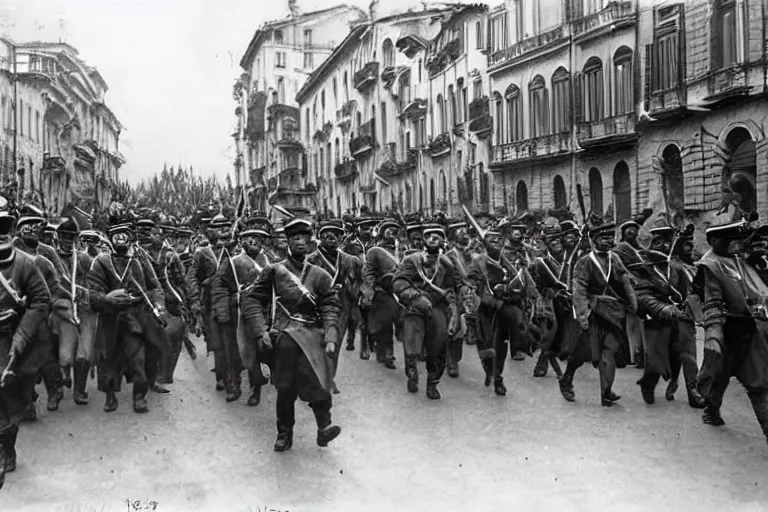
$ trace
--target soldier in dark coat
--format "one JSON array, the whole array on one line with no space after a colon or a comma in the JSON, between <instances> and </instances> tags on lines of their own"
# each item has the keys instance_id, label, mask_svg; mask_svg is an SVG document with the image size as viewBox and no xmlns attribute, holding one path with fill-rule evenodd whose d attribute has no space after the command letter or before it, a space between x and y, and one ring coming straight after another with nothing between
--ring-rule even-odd
<instances>
[{"instance_id":1,"label":"soldier in dark coat","mask_svg":"<svg viewBox=\"0 0 768 512\"><path fill-rule=\"evenodd\" d=\"M242 300L242 316L247 322L249 339L275 349L274 383L278 393L276 402L278 434L274 449L279 452L292 448L294 419L296 398L309 403L317 422L317 444L323 448L340 434L341 428L332 424L331 412L332 398L330 391L332 380L333 354L338 348L336 344L339 338L337 321L340 307L338 296L329 274L306 260L306 254L312 234L312 223L302 219L296 219L285 225L285 233L288 239L287 257L282 261L269 266L259 277L249 293ZM269 302L273 302L273 320L269 322L267 315Z\"/></svg>"},{"instance_id":2,"label":"soldier in dark coat","mask_svg":"<svg viewBox=\"0 0 768 512\"><path fill-rule=\"evenodd\" d=\"M187 281L193 315L197 318L204 334L208 353L213 352L218 361L214 369L217 391L225 391L226 369L223 340L218 336L214 323L211 296L211 289L214 276L222 264L223 250L231 223L222 215L217 215L208 225L208 235L210 242L197 248L194 254L192 263L187 275Z\"/></svg>"},{"instance_id":3,"label":"soldier in dark coat","mask_svg":"<svg viewBox=\"0 0 768 512\"><path fill-rule=\"evenodd\" d=\"M215 320L218 324L224 340L227 359L227 385L226 400L230 402L238 399L241 394L241 384L240 373L243 367L247 368L251 393L247 402L249 406L257 406L260 402L262 386L267 383L261 369L262 359L258 351L250 350L251 345L245 339L245 323L241 316L241 298L243 293L256 282L257 277L271 264L263 248L270 235L268 219L251 219L249 223L238 235L243 248L239 254L226 260L219 268L212 285L212 300Z\"/></svg>"},{"instance_id":4,"label":"soldier in dark coat","mask_svg":"<svg viewBox=\"0 0 768 512\"><path fill-rule=\"evenodd\" d=\"M352 232L342 245L342 251L360 259L362 267L365 268L367 251L376 244L372 230L378 222L376 218L368 218L354 220L351 228ZM357 304L353 304L346 328L342 327L346 332L346 350L354 350L354 341L359 328L360 334L360 358L366 360L370 357L370 346L368 340L368 310L360 305L360 297Z\"/></svg>"},{"instance_id":5,"label":"soldier in dark coat","mask_svg":"<svg viewBox=\"0 0 768 512\"><path fill-rule=\"evenodd\" d=\"M566 398L572 400L574 396L572 382L575 371L589 359L594 366L599 368L600 378L601 404L608 407L621 398L613 390L616 367L616 357L620 348L627 311L637 313L637 302L628 272L618 257L610 250L615 236L615 225L610 223L598 225L592 228L589 233L593 248L591 252L581 257L574 266L573 303L576 317L582 330L589 334L578 339L575 347L567 348L571 356L561 382L561 391Z\"/></svg>"},{"instance_id":6,"label":"soldier in dark coat","mask_svg":"<svg viewBox=\"0 0 768 512\"><path fill-rule=\"evenodd\" d=\"M348 325L348 321L353 309L357 307L362 279L362 260L338 250L338 244L344 234L344 230L341 221L328 220L321 223L318 229L320 244L317 250L306 257L309 262L323 269L331 275L333 279L332 284L339 294L340 310L338 324L340 326L337 346L341 347L345 331L344 327ZM334 379L337 372L340 351L338 349L334 354ZM332 391L338 394L338 389L334 380Z\"/></svg>"},{"instance_id":7,"label":"soldier in dark coat","mask_svg":"<svg viewBox=\"0 0 768 512\"><path fill-rule=\"evenodd\" d=\"M450 378L459 378L459 364L463 356L463 346L467 337L473 337L476 324L477 297L467 280L469 269L473 260L473 255L470 249L470 238L466 222L449 224L449 238L454 245L446 252L446 256L450 259L456 270L461 277L462 284L457 302L462 306L459 312L459 323L456 331L449 341L449 346L447 356L447 372ZM475 343L474 339L466 344L470 345Z\"/></svg>"},{"instance_id":8,"label":"soldier in dark coat","mask_svg":"<svg viewBox=\"0 0 768 512\"><path fill-rule=\"evenodd\" d=\"M706 406L702 418L705 424L720 426L725 423L720 413L723 397L732 377L736 377L746 390L761 429L768 441L768 317L765 300L768 295L768 287L757 271L732 249L733 240L746 237L740 222L727 225L711 227L706 232L707 240L712 248L698 261L695 288L702 302L705 332L704 357L698 379L698 389L704 398Z\"/></svg>"},{"instance_id":9,"label":"soldier in dark coat","mask_svg":"<svg viewBox=\"0 0 768 512\"><path fill-rule=\"evenodd\" d=\"M59 358L66 377L69 376L71 367L74 381L73 396L74 402L79 405L88 405L89 398L86 390L89 370L95 362L95 345L98 315L91 309L86 279L93 260L89 254L78 249L78 239L79 227L74 219L68 218L57 225L57 252L62 266L59 270L63 286L72 294L73 287L76 301L76 310L77 330L73 330L70 336L60 336ZM73 271L75 272L73 284Z\"/></svg>"},{"instance_id":10,"label":"soldier in dark coat","mask_svg":"<svg viewBox=\"0 0 768 512\"><path fill-rule=\"evenodd\" d=\"M441 253L446 238L444 229L438 224L424 225L425 250L407 255L394 274L391 287L405 309L403 316L402 338L405 355L405 371L408 378L407 387L410 393L418 392L418 379L417 360L422 351L426 351L427 377L426 397L436 400L442 398L437 388L445 368L448 339L456 332L458 325L458 312L457 301L463 280L449 258Z\"/></svg>"},{"instance_id":11,"label":"soldier in dark coat","mask_svg":"<svg viewBox=\"0 0 768 512\"><path fill-rule=\"evenodd\" d=\"M46 347L38 337L39 325L46 323L51 300L50 294L33 258L14 248L12 241L14 234L15 218L4 210L0 215L0 293L0 372L0 446L0 489L4 484L6 472L14 472L17 464L16 442L19 430L19 423L25 416L32 405L35 379L42 365L51 359L51 348Z\"/></svg>"},{"instance_id":12,"label":"soldier in dark coat","mask_svg":"<svg viewBox=\"0 0 768 512\"><path fill-rule=\"evenodd\" d=\"M368 250L363 276L363 283L361 287L361 306L368 309L367 324L370 344L375 348L377 361L390 369L395 369L393 343L394 331L394 323L398 321L399 305L392 289L392 277L399 263L397 252L396 236L400 226L394 220L384 220L376 228L382 238L377 245Z\"/></svg>"},{"instance_id":13,"label":"soldier in dark coat","mask_svg":"<svg viewBox=\"0 0 768 512\"><path fill-rule=\"evenodd\" d=\"M276 263L285 259L288 245L287 240L282 222L276 222L272 230L272 235L270 244L271 246L266 252L268 258L271 263Z\"/></svg>"},{"instance_id":14,"label":"soldier in dark coat","mask_svg":"<svg viewBox=\"0 0 768 512\"><path fill-rule=\"evenodd\" d=\"M135 412L144 413L148 411L146 396L149 386L146 370L146 344L158 342L154 337L147 336L146 324L162 314L164 299L162 290L156 281L148 280L144 266L135 252L135 236L132 225L115 223L109 228L107 233L114 250L112 254L101 254L95 258L87 277L87 281L92 308L99 313L98 339L101 349L98 366L98 389L106 394L104 412L114 412L118 406L116 393L120 391L123 377L133 385L133 407Z\"/></svg>"},{"instance_id":15,"label":"soldier in dark coat","mask_svg":"<svg viewBox=\"0 0 768 512\"><path fill-rule=\"evenodd\" d=\"M529 322L526 316L527 303L537 295L534 281L527 269L527 263L519 260L511 261L503 252L504 243L502 233L497 230L490 230L483 234L483 241L486 251L475 258L468 272L468 281L479 297L477 335L477 350L486 376L485 387L494 384L494 392L500 396L506 395L507 389L503 380L503 371L507 354L513 354L517 352L530 352L532 342Z\"/></svg>"}]
</instances>

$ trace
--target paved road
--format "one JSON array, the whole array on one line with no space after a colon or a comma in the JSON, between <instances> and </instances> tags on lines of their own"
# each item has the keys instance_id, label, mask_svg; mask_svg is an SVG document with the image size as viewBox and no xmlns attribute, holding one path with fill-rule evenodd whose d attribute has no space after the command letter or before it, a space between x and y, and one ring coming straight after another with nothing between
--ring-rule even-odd
<instances>
[{"instance_id":1,"label":"paved road","mask_svg":"<svg viewBox=\"0 0 768 512\"><path fill-rule=\"evenodd\" d=\"M509 395L502 399L482 385L482 372L474 351L469 351L459 380L446 378L441 385L443 400L434 403L421 394L408 395L401 367L394 371L344 352L333 418L345 431L327 450L316 447L314 419L308 407L299 406L293 451L274 454L274 390L270 389L260 407L248 408L243 401L227 405L222 394L215 391L207 360L190 361L183 353L172 395L151 395L149 415L134 415L127 391L120 396L120 409L114 414L102 413L103 395L94 392L90 406L76 407L68 395L59 412L41 411L41 422L24 426L19 438L19 466L0 493L0 511L128 511L125 500L137 500L147 508L155 500L158 511L260 511L391 510L414 511L521 510L597 511L768 510L768 449L743 391L735 383L727 394L723 412L727 425L719 429L702 425L699 415L680 400L645 406L635 383L640 371L633 369L620 370L615 390L624 396L618 407L599 407L597 371L586 367L576 378L577 403L566 403L559 395L555 378L532 379L532 359L507 365Z\"/></svg>"}]
</instances>

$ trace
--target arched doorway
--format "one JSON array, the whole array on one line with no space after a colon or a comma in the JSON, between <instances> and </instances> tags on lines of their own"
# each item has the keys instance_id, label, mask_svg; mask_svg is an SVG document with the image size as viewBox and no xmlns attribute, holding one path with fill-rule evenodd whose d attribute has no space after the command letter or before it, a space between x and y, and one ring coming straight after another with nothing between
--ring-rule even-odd
<instances>
[{"instance_id":1,"label":"arched doorway","mask_svg":"<svg viewBox=\"0 0 768 512\"><path fill-rule=\"evenodd\" d=\"M556 175L553 180L554 196L554 204L556 209L566 208L567 204L567 195L565 186L563 178L559 175Z\"/></svg>"},{"instance_id":2,"label":"arched doorway","mask_svg":"<svg viewBox=\"0 0 768 512\"><path fill-rule=\"evenodd\" d=\"M750 133L744 128L735 128L726 136L726 144L732 155L725 168L726 176L733 192L739 194L741 199L740 204L741 209L746 212L755 211L757 204L756 173L756 153L755 146Z\"/></svg>"},{"instance_id":3,"label":"arched doorway","mask_svg":"<svg viewBox=\"0 0 768 512\"><path fill-rule=\"evenodd\" d=\"M617 223L621 223L630 219L632 214L631 195L631 185L628 166L624 161L620 161L616 166L613 173L614 206ZM607 222L611 219L605 219Z\"/></svg>"},{"instance_id":4,"label":"arched doorway","mask_svg":"<svg viewBox=\"0 0 768 512\"><path fill-rule=\"evenodd\" d=\"M673 217L677 214L682 213L684 209L684 184L683 177L682 162L679 148L675 144L670 144L663 149L662 156L663 178L665 199L669 214Z\"/></svg>"},{"instance_id":5,"label":"arched doorway","mask_svg":"<svg viewBox=\"0 0 768 512\"><path fill-rule=\"evenodd\" d=\"M590 211L601 214L602 215L604 211L603 200L603 186L601 173L596 167L591 167L588 174L590 201Z\"/></svg>"},{"instance_id":6,"label":"arched doorway","mask_svg":"<svg viewBox=\"0 0 768 512\"><path fill-rule=\"evenodd\" d=\"M517 183L516 190L516 207L518 212L522 212L528 210L528 194L527 187L526 183L522 180Z\"/></svg>"}]
</instances>

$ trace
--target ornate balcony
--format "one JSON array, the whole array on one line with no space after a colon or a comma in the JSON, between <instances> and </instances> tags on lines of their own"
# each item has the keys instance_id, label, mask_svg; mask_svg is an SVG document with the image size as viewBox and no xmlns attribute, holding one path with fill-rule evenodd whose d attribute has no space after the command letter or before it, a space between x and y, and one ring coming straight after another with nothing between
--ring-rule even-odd
<instances>
[{"instance_id":1,"label":"ornate balcony","mask_svg":"<svg viewBox=\"0 0 768 512\"><path fill-rule=\"evenodd\" d=\"M428 109L428 104L426 100L421 98L415 98L403 107L401 114L401 117L404 117L412 121L422 118L427 115Z\"/></svg>"},{"instance_id":2,"label":"ornate balcony","mask_svg":"<svg viewBox=\"0 0 768 512\"><path fill-rule=\"evenodd\" d=\"M444 155L450 152L452 146L451 143L450 133L446 132L439 135L430 142L428 146L427 150L430 156L434 158Z\"/></svg>"},{"instance_id":3,"label":"ornate balcony","mask_svg":"<svg viewBox=\"0 0 768 512\"><path fill-rule=\"evenodd\" d=\"M490 61L489 65L492 67L499 66L520 60L533 52L544 51L566 41L563 26L559 26L551 30L525 39L505 49L494 52L490 57Z\"/></svg>"},{"instance_id":4,"label":"ornate balcony","mask_svg":"<svg viewBox=\"0 0 768 512\"><path fill-rule=\"evenodd\" d=\"M365 156L373 150L376 146L375 135L375 128L373 124L373 120L371 120L362 125L358 134L350 139L350 151L353 157L357 159Z\"/></svg>"},{"instance_id":5,"label":"ornate balcony","mask_svg":"<svg viewBox=\"0 0 768 512\"><path fill-rule=\"evenodd\" d=\"M334 125L330 122L326 122L321 129L316 131L313 137L313 142L326 142L329 138L332 132Z\"/></svg>"},{"instance_id":6,"label":"ornate balcony","mask_svg":"<svg viewBox=\"0 0 768 512\"><path fill-rule=\"evenodd\" d=\"M249 100L248 113L248 117L246 131L246 136L253 142L264 139L265 131L265 115L267 96L265 92L258 92Z\"/></svg>"},{"instance_id":7,"label":"ornate balcony","mask_svg":"<svg viewBox=\"0 0 768 512\"><path fill-rule=\"evenodd\" d=\"M430 77L434 77L445 69L450 64L460 57L463 53L463 48L462 41L459 37L445 44L445 46L441 48L427 58L426 67L429 73Z\"/></svg>"},{"instance_id":8,"label":"ornate balcony","mask_svg":"<svg viewBox=\"0 0 768 512\"><path fill-rule=\"evenodd\" d=\"M269 120L274 121L280 118L285 117L291 117L296 120L300 119L300 114L298 108L288 105L280 103L272 103L267 107L268 117Z\"/></svg>"},{"instance_id":9,"label":"ornate balcony","mask_svg":"<svg viewBox=\"0 0 768 512\"><path fill-rule=\"evenodd\" d=\"M390 177L399 176L405 173L416 169L418 162L418 149L412 148L408 149L405 161L397 159L397 150L395 142L388 145L386 157L377 170L377 174L382 177Z\"/></svg>"},{"instance_id":10,"label":"ornate balcony","mask_svg":"<svg viewBox=\"0 0 768 512\"><path fill-rule=\"evenodd\" d=\"M710 101L747 95L752 88L748 85L747 74L747 68L744 66L737 65L719 70L711 74L708 81L708 90L709 94L705 100Z\"/></svg>"},{"instance_id":11,"label":"ornate balcony","mask_svg":"<svg viewBox=\"0 0 768 512\"><path fill-rule=\"evenodd\" d=\"M287 136L282 138L277 141L277 147L281 150L292 152L303 152L304 150L303 144L299 140L292 137Z\"/></svg>"},{"instance_id":12,"label":"ornate balcony","mask_svg":"<svg viewBox=\"0 0 768 512\"><path fill-rule=\"evenodd\" d=\"M481 140L491 134L493 127L493 121L490 113L489 98L485 95L484 97L478 98L472 101L469 106L469 130L475 133Z\"/></svg>"},{"instance_id":13,"label":"ornate balcony","mask_svg":"<svg viewBox=\"0 0 768 512\"><path fill-rule=\"evenodd\" d=\"M494 157L491 166L496 168L521 163L526 163L554 158L570 154L572 151L570 134L569 130L559 133L546 135L530 139L522 140L500 145L494 147Z\"/></svg>"},{"instance_id":14,"label":"ornate balcony","mask_svg":"<svg viewBox=\"0 0 768 512\"><path fill-rule=\"evenodd\" d=\"M337 180L342 181L352 179L358 174L357 167L355 160L346 157L343 161L337 164L334 169L334 173Z\"/></svg>"},{"instance_id":15,"label":"ornate balcony","mask_svg":"<svg viewBox=\"0 0 768 512\"><path fill-rule=\"evenodd\" d=\"M341 129L343 133L348 133L349 129L351 125L353 115L356 110L357 104L355 100L351 100L343 105L341 109L337 111L336 116L337 116L336 123Z\"/></svg>"},{"instance_id":16,"label":"ornate balcony","mask_svg":"<svg viewBox=\"0 0 768 512\"><path fill-rule=\"evenodd\" d=\"M675 111L685 107L686 101L686 95L685 88L681 87L671 88L652 92L649 99L649 112L656 116L661 112L670 111Z\"/></svg>"},{"instance_id":17,"label":"ornate balcony","mask_svg":"<svg viewBox=\"0 0 768 512\"><path fill-rule=\"evenodd\" d=\"M379 68L379 62L373 61L368 63L354 74L353 85L358 91L362 93L368 90L378 80Z\"/></svg>"},{"instance_id":18,"label":"ornate balcony","mask_svg":"<svg viewBox=\"0 0 768 512\"><path fill-rule=\"evenodd\" d=\"M636 22L636 13L634 2L630 1L619 2L615 1L610 3L602 10L575 20L571 22L571 30L574 37L582 41L593 36L598 35L604 32L611 32L622 26Z\"/></svg>"},{"instance_id":19,"label":"ornate balcony","mask_svg":"<svg viewBox=\"0 0 768 512\"><path fill-rule=\"evenodd\" d=\"M630 112L624 114L596 121L585 122L579 123L577 138L580 146L585 149L596 147L602 147L606 145L613 145L629 143L633 143L637 140L636 127L636 116L634 112Z\"/></svg>"}]
</instances>

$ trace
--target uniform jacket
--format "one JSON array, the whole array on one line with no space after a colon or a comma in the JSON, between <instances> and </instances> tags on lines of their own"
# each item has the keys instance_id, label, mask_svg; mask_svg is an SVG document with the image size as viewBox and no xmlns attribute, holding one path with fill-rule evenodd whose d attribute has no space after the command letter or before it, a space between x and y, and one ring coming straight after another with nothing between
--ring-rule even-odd
<instances>
[{"instance_id":1,"label":"uniform jacket","mask_svg":"<svg viewBox=\"0 0 768 512\"><path fill-rule=\"evenodd\" d=\"M403 261L394 274L392 283L393 291L402 299L405 292L410 289L415 289L429 298L433 306L455 306L463 281L461 275L449 258L443 255L429 255L419 251L405 257Z\"/></svg>"},{"instance_id":2,"label":"uniform jacket","mask_svg":"<svg viewBox=\"0 0 768 512\"><path fill-rule=\"evenodd\" d=\"M346 253L340 250L335 251L335 254L329 254L320 247L318 250L308 255L307 258L309 262L320 267L331 275L333 279L333 284L337 287L342 305L350 306L357 303L359 292L362 282L362 277L363 265L362 260Z\"/></svg>"},{"instance_id":3,"label":"uniform jacket","mask_svg":"<svg viewBox=\"0 0 768 512\"><path fill-rule=\"evenodd\" d=\"M197 248L192 258L192 263L187 275L187 285L190 298L190 303L193 311L205 312L209 312L211 307L211 285L219 265L219 255L217 255L211 245L202 246Z\"/></svg>"},{"instance_id":4,"label":"uniform jacket","mask_svg":"<svg viewBox=\"0 0 768 512\"><path fill-rule=\"evenodd\" d=\"M361 293L370 299L373 295L376 288L380 288L387 292L391 292L391 278L399 263L400 262L396 259L394 246L383 246L381 245L370 248L366 255L363 273L363 283L361 287Z\"/></svg>"},{"instance_id":5,"label":"uniform jacket","mask_svg":"<svg viewBox=\"0 0 768 512\"><path fill-rule=\"evenodd\" d=\"M225 257L213 280L211 293L214 318L221 323L235 323L237 319L237 313L240 300L240 293L247 287L255 283L258 277L270 264L267 255L262 251L254 260L243 250L240 254L231 258L231 264Z\"/></svg>"}]
</instances>

